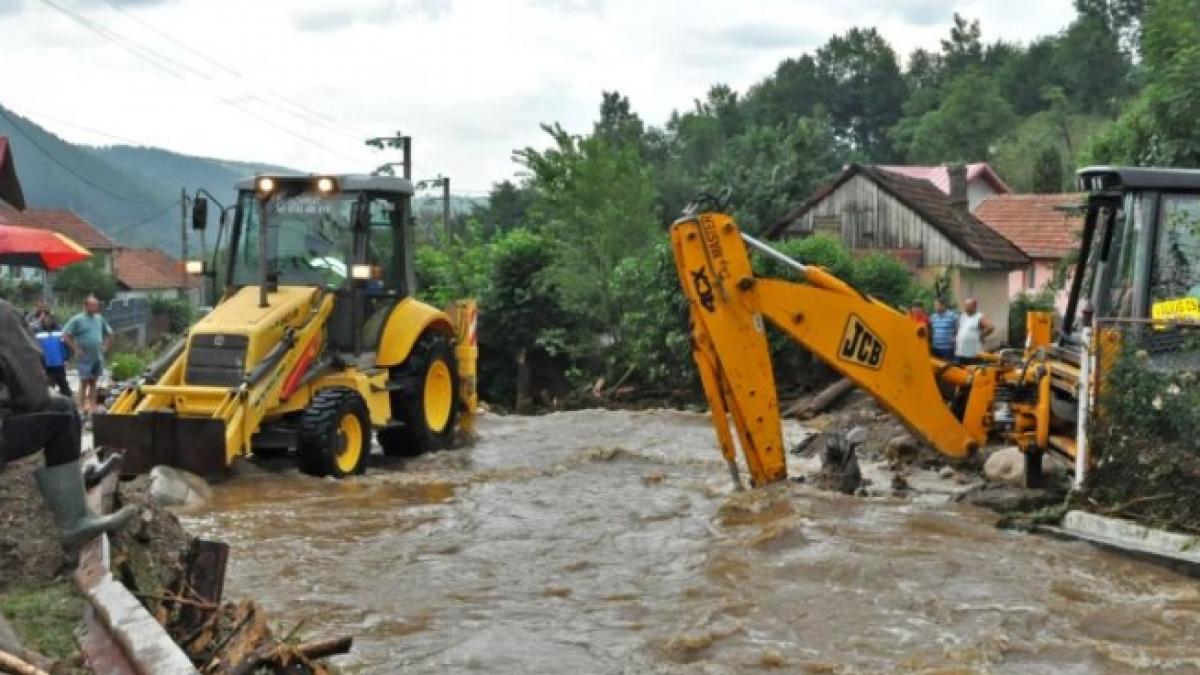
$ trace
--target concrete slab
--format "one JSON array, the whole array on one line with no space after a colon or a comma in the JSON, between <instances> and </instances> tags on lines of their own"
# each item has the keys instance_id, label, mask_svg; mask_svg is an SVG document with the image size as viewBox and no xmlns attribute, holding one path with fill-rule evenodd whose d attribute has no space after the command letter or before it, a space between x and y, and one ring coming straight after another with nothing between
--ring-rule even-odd
<instances>
[{"instance_id":1,"label":"concrete slab","mask_svg":"<svg viewBox=\"0 0 1200 675\"><path fill-rule=\"evenodd\" d=\"M1078 539L1164 565L1191 576L1200 577L1200 537L1164 531L1148 527L1129 520L1099 515L1083 511L1070 511L1059 526L1039 526L1038 530L1055 535Z\"/></svg>"}]
</instances>

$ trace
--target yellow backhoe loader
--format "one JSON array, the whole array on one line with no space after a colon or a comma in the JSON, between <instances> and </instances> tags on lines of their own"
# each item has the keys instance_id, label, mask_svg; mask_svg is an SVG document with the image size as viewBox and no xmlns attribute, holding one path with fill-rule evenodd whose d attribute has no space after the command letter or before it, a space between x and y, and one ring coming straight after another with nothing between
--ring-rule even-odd
<instances>
[{"instance_id":1,"label":"yellow backhoe loader","mask_svg":"<svg viewBox=\"0 0 1200 675\"><path fill-rule=\"evenodd\" d=\"M1087 424L1106 374L1096 355L1112 354L1133 331L1152 334L1155 343L1175 345L1170 353L1148 354L1148 365L1197 370L1200 354L1195 342L1177 339L1200 324L1200 170L1094 167L1079 171L1080 188L1086 192L1085 218L1065 316L1055 329L1052 313L1030 312L1026 348L985 354L979 365L960 365L932 357L925 327L816 266L801 264L739 230L733 219L713 207L711 197L701 200L670 228L678 276L689 301L693 351L721 449L736 483L740 484L732 421L754 487L787 477L779 408L765 329L767 321L867 392L936 450L950 457L966 457L990 441L1012 442L1025 453L1027 483L1038 485L1043 454L1052 450L1075 460L1080 474L1087 462ZM753 273L747 246L782 263L800 275L801 283L758 277Z\"/></svg>"},{"instance_id":2,"label":"yellow backhoe loader","mask_svg":"<svg viewBox=\"0 0 1200 675\"><path fill-rule=\"evenodd\" d=\"M259 176L240 182L227 243L217 242L210 274L220 261L226 289L212 311L189 330L186 336L119 395L109 411L94 418L95 444L126 450L125 471L134 475L162 463L204 475L222 472L238 456L295 451L300 468L310 474L346 477L363 471L374 430L385 453L405 454L449 447L459 429L470 429L475 403L475 307L472 300L459 301L448 313L413 299L412 239L407 226L412 184L392 176ZM202 227L208 202L196 199L193 220ZM190 272L205 273L206 264L188 262Z\"/></svg>"}]
</instances>

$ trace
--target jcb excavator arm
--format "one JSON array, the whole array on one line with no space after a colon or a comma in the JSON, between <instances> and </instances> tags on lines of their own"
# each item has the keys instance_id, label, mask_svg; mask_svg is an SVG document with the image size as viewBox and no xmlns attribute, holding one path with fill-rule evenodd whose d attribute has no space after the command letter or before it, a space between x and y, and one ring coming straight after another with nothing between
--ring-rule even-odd
<instances>
[{"instance_id":1,"label":"jcb excavator arm","mask_svg":"<svg viewBox=\"0 0 1200 675\"><path fill-rule=\"evenodd\" d=\"M739 231L732 218L721 213L704 213L679 219L670 229L677 271L690 305L693 351L722 450L736 482L738 478L735 449L729 425L731 417L755 487L787 477L779 408L764 323L765 319L869 393L938 451L952 457L964 457L987 439L983 420L990 400L986 370L968 371L931 358L925 328L884 304L866 296L819 267L794 262ZM746 243L778 257L801 274L804 284L754 277ZM960 385L970 385L962 422L943 401L938 387L939 376Z\"/></svg>"}]
</instances>

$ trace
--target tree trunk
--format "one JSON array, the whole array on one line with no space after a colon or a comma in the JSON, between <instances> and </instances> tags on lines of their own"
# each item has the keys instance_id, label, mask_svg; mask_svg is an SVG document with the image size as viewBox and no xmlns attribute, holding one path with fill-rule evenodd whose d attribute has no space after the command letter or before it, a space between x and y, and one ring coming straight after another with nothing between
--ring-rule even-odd
<instances>
[{"instance_id":1,"label":"tree trunk","mask_svg":"<svg viewBox=\"0 0 1200 675\"><path fill-rule=\"evenodd\" d=\"M532 375L526 348L521 348L516 357L517 374L516 391L516 409L519 414L526 414L530 412L532 407L531 385Z\"/></svg>"}]
</instances>

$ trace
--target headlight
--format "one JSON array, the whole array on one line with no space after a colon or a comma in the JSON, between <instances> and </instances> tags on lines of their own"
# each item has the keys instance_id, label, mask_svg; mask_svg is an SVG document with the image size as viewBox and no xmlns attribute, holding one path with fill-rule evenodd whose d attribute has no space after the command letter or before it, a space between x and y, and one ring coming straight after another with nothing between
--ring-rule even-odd
<instances>
[{"instance_id":1,"label":"headlight","mask_svg":"<svg viewBox=\"0 0 1200 675\"><path fill-rule=\"evenodd\" d=\"M375 268L369 264L353 264L351 267L351 278L355 280L369 280L375 277Z\"/></svg>"},{"instance_id":2,"label":"headlight","mask_svg":"<svg viewBox=\"0 0 1200 675\"><path fill-rule=\"evenodd\" d=\"M185 262L185 270L187 274L194 275L200 275L204 273L205 269L204 261L200 260L189 260Z\"/></svg>"},{"instance_id":3,"label":"headlight","mask_svg":"<svg viewBox=\"0 0 1200 675\"><path fill-rule=\"evenodd\" d=\"M327 194L335 192L337 188L336 181L330 177L319 177L316 181L315 185L318 192L322 194Z\"/></svg>"},{"instance_id":4,"label":"headlight","mask_svg":"<svg viewBox=\"0 0 1200 675\"><path fill-rule=\"evenodd\" d=\"M259 177L256 181L256 189L260 195L268 195L274 191L276 187L276 183L274 179L270 177Z\"/></svg>"}]
</instances>

